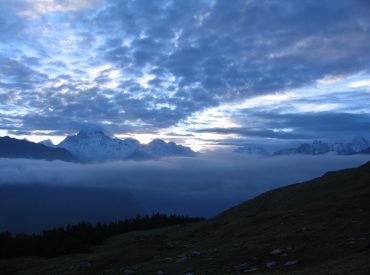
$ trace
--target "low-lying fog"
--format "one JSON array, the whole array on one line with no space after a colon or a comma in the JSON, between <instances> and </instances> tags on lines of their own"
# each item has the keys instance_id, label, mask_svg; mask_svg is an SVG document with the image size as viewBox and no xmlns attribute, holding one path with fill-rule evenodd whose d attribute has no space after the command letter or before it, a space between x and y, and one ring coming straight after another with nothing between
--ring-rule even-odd
<instances>
[{"instance_id":1,"label":"low-lying fog","mask_svg":"<svg viewBox=\"0 0 370 275\"><path fill-rule=\"evenodd\" d=\"M83 220L93 222L107 222L143 214L158 212L170 214L174 213L195 216L211 217L232 206L255 196L260 193L280 186L299 182L319 176L326 172L361 165L369 160L369 155L345 156L326 155L320 156L302 156L258 157L246 156L238 154L211 153L194 158L170 158L157 161L140 162L126 161L86 164L69 163L58 161L53 162L21 159L0 159L0 230L35 232L51 227L79 222Z\"/></svg>"}]
</instances>

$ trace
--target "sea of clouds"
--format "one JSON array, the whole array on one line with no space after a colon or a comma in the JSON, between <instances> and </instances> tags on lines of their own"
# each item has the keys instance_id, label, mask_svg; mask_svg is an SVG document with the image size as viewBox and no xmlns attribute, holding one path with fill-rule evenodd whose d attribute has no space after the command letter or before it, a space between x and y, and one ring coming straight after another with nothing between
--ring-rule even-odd
<instances>
[{"instance_id":1,"label":"sea of clouds","mask_svg":"<svg viewBox=\"0 0 370 275\"><path fill-rule=\"evenodd\" d=\"M300 155L271 157L248 156L232 153L209 153L193 158L181 157L164 159L157 161L121 161L86 164L70 163L59 161L46 161L23 159L0 159L0 230L35 232L46 228L78 222L83 220L93 222L107 222L143 214L158 212L170 214L174 213L195 216L211 217L237 204L268 190L282 186L303 181L320 176L329 171L358 166L370 160L368 155L345 156L328 155L316 156L304 156Z\"/></svg>"}]
</instances>

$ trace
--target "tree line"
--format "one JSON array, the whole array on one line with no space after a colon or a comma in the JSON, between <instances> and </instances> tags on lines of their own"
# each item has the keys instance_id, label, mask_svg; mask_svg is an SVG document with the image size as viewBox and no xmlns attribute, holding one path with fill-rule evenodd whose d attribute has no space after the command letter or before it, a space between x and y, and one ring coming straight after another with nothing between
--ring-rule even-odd
<instances>
[{"instance_id":1,"label":"tree line","mask_svg":"<svg viewBox=\"0 0 370 275\"><path fill-rule=\"evenodd\" d=\"M186 223L197 222L204 220L203 218L197 218L180 215L166 215L157 213L150 216L138 216L132 219L127 219L120 221L108 223L98 223L94 225L85 221L75 225L69 225L43 231L37 234L31 234L19 233L14 235L7 231L0 233L0 258L10 258L24 256L37 256L50 258L72 253L87 253L92 251L92 246L101 244L104 239L121 234L133 231L141 230L145 230Z\"/></svg>"}]
</instances>

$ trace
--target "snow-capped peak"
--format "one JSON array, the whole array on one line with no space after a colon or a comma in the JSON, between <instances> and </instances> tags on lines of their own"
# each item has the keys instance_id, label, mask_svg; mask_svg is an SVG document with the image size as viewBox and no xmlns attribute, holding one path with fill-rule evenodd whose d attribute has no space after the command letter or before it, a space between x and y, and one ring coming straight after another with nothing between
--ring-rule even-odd
<instances>
[{"instance_id":1,"label":"snow-capped peak","mask_svg":"<svg viewBox=\"0 0 370 275\"><path fill-rule=\"evenodd\" d=\"M42 144L49 147L55 147L55 144L49 139L45 139L47 140L44 140L37 143Z\"/></svg>"},{"instance_id":2,"label":"snow-capped peak","mask_svg":"<svg viewBox=\"0 0 370 275\"><path fill-rule=\"evenodd\" d=\"M170 142L166 143L166 142L160 139L154 139L148 144L143 146L143 150L147 153L155 157L160 158L158 157L175 156L190 156L194 155L194 153L190 148L180 145L175 144L174 142Z\"/></svg>"},{"instance_id":3,"label":"snow-capped peak","mask_svg":"<svg viewBox=\"0 0 370 275\"><path fill-rule=\"evenodd\" d=\"M105 131L96 129L97 130L83 130L79 131L77 135L76 136L83 138L90 138L95 136L96 137L109 137L109 136Z\"/></svg>"},{"instance_id":4,"label":"snow-capped peak","mask_svg":"<svg viewBox=\"0 0 370 275\"><path fill-rule=\"evenodd\" d=\"M109 160L117 160L130 159L130 156L135 152L134 156L146 156L146 154L150 155L153 159L170 156L190 156L195 153L190 148L176 144L172 142L166 143L164 140L156 139L148 144L144 145L141 144L136 140L132 138L128 138L123 140L109 136L103 130L84 130L75 135L66 137L58 146L66 149L70 151L81 159L86 161ZM150 157L146 157L148 160Z\"/></svg>"},{"instance_id":5,"label":"snow-capped peak","mask_svg":"<svg viewBox=\"0 0 370 275\"><path fill-rule=\"evenodd\" d=\"M369 148L369 144L367 140L364 138L360 136L356 136L352 141L352 148L354 151L355 152L359 152L364 150L368 148Z\"/></svg>"},{"instance_id":6,"label":"snow-capped peak","mask_svg":"<svg viewBox=\"0 0 370 275\"><path fill-rule=\"evenodd\" d=\"M314 140L311 144L307 143L302 144L295 148L283 149L278 151L273 154L276 155L299 154L317 155L324 154L331 152L340 155L349 155L361 152L369 148L370 144L365 138L361 137L356 137L350 142L345 142L347 143L339 142L331 143L323 142L319 140Z\"/></svg>"}]
</instances>

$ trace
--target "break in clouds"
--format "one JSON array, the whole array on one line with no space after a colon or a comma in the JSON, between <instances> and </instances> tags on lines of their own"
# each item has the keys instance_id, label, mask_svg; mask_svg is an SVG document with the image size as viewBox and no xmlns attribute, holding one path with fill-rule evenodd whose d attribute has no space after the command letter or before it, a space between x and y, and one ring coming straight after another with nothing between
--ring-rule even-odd
<instances>
[{"instance_id":1,"label":"break in clouds","mask_svg":"<svg viewBox=\"0 0 370 275\"><path fill-rule=\"evenodd\" d=\"M236 204L253 197L262 192L284 185L301 182L321 175L328 171L357 166L369 160L367 155L349 156L336 156L332 155L312 156L251 157L235 154L211 153L195 158L170 158L159 161L135 162L109 162L101 164L83 164L17 159L0 159L1 182L0 189L0 213L2 222L0 230L25 231L33 232L54 226L86 220L93 222L106 222L134 216L138 214L148 214L155 212L184 214L188 215L210 217Z\"/></svg>"}]
</instances>

